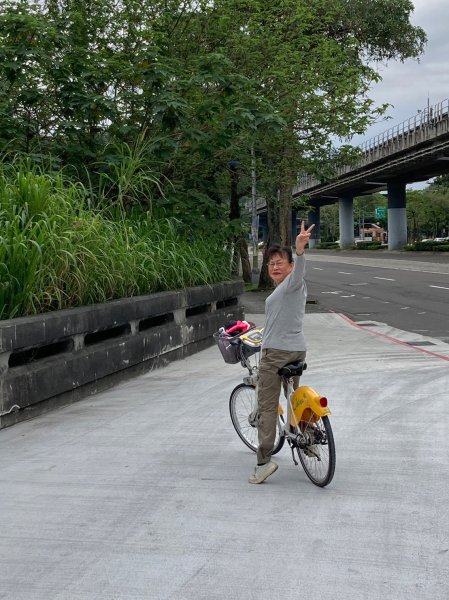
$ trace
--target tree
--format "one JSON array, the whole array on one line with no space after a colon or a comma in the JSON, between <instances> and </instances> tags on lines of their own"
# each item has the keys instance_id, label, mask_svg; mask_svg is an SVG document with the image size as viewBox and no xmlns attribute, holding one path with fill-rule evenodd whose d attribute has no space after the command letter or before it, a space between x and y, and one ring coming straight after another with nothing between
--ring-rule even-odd
<instances>
[{"instance_id":1,"label":"tree","mask_svg":"<svg viewBox=\"0 0 449 600\"><path fill-rule=\"evenodd\" d=\"M96 188L100 185L103 196L116 197L118 188L124 189L123 177L139 178L145 170L154 173L152 190L147 185L139 197L125 197L127 203L138 202L145 209L180 218L198 231L212 227L222 230L229 194L221 191L227 174L226 163L240 153L240 131L253 131L263 123L275 125L278 120L267 101L256 94L250 80L239 73L229 58L204 46L199 48L189 42L199 17L210 10L210 3L143 0L46 0L35 4L20 0L7 3L0 19L0 138L7 150L48 157ZM125 158L130 169L118 168Z\"/></svg>"},{"instance_id":2,"label":"tree","mask_svg":"<svg viewBox=\"0 0 449 600\"><path fill-rule=\"evenodd\" d=\"M436 177L434 181L428 186L428 190L445 190L443 191L449 190L449 175L442 175L437 177Z\"/></svg>"},{"instance_id":3,"label":"tree","mask_svg":"<svg viewBox=\"0 0 449 600\"><path fill-rule=\"evenodd\" d=\"M407 213L408 227L410 242L418 241L423 238L446 237L449 232L449 191L438 186L430 186L425 190L416 190L407 192Z\"/></svg>"},{"instance_id":4,"label":"tree","mask_svg":"<svg viewBox=\"0 0 449 600\"><path fill-rule=\"evenodd\" d=\"M47 102L48 80L47 75L51 65L51 49L55 42L56 33L53 28L38 11L39 6L20 0L19 2L5 1L0 17L0 143L2 148L6 148L8 152L22 151L28 153L32 152L37 141L51 125L52 115Z\"/></svg>"},{"instance_id":5,"label":"tree","mask_svg":"<svg viewBox=\"0 0 449 600\"><path fill-rule=\"evenodd\" d=\"M329 165L328 157L332 153L331 136L345 138L364 131L369 124L381 114L385 107L374 107L368 95L370 85L381 78L375 69L375 62L416 57L422 52L425 36L421 28L410 25L410 15L414 5L407 0L323 0L267 2L263 0L216 0L208 14L202 14L199 20L205 26L196 29L193 38L196 45L225 53L238 67L239 71L252 78L257 91L272 104L285 123L284 128L276 135L257 132L255 144L265 171L262 188L267 200L268 217L271 224L269 242L291 243L289 227L293 189L300 171L307 171L322 176L321 164ZM339 152L343 161L349 149L344 147Z\"/></svg>"}]
</instances>

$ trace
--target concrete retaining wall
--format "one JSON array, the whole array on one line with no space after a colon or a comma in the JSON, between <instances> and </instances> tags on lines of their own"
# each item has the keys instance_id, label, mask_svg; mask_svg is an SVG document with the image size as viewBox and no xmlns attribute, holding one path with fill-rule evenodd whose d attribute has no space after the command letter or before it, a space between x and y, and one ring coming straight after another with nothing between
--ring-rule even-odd
<instances>
[{"instance_id":1,"label":"concrete retaining wall","mask_svg":"<svg viewBox=\"0 0 449 600\"><path fill-rule=\"evenodd\" d=\"M60 311L29 317L0 321L0 428L78 399L110 386L127 377L194 353L213 343L212 335L226 320L244 317L240 302L243 286L241 280L213 285L124 299L107 303Z\"/></svg>"}]
</instances>

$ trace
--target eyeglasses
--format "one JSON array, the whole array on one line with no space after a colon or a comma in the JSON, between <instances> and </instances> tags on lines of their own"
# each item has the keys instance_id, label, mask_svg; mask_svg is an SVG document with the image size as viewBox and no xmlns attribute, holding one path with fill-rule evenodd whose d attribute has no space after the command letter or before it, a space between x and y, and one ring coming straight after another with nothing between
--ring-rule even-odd
<instances>
[{"instance_id":1,"label":"eyeglasses","mask_svg":"<svg viewBox=\"0 0 449 600\"><path fill-rule=\"evenodd\" d=\"M270 262L268 263L268 267L271 268L283 266L289 262L285 260L278 260L280 261Z\"/></svg>"}]
</instances>

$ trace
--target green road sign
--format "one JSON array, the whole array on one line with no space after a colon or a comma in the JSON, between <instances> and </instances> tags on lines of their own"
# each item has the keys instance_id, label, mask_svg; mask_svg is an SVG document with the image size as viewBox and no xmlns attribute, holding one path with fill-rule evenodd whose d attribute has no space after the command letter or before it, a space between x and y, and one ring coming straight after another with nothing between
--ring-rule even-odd
<instances>
[{"instance_id":1,"label":"green road sign","mask_svg":"<svg viewBox=\"0 0 449 600\"><path fill-rule=\"evenodd\" d=\"M378 219L385 219L386 217L386 207L376 207L375 210L375 217Z\"/></svg>"}]
</instances>

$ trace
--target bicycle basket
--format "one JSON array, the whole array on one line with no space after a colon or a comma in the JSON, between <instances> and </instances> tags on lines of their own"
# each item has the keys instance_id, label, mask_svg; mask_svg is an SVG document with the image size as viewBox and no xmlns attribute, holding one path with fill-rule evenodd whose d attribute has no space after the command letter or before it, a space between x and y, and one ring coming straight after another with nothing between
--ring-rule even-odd
<instances>
[{"instance_id":1,"label":"bicycle basket","mask_svg":"<svg viewBox=\"0 0 449 600\"><path fill-rule=\"evenodd\" d=\"M213 337L218 346L219 349L225 362L229 364L235 364L241 361L240 349L241 343L238 337L239 336L229 337L218 332L213 334Z\"/></svg>"}]
</instances>

